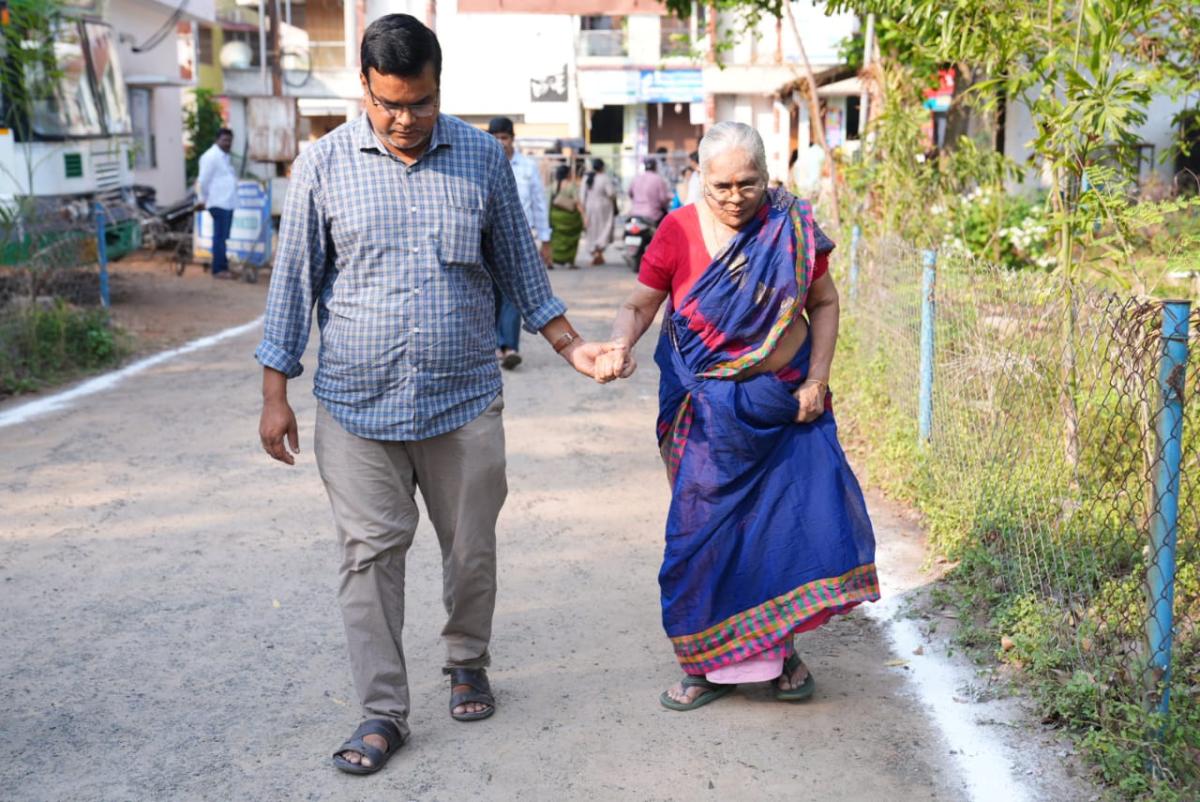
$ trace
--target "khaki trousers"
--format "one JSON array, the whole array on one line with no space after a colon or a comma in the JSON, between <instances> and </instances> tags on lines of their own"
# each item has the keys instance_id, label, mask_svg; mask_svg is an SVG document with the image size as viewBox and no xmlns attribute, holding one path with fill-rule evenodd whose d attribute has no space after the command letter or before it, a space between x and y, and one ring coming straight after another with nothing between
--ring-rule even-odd
<instances>
[{"instance_id":1,"label":"khaki trousers","mask_svg":"<svg viewBox=\"0 0 1200 802\"><path fill-rule=\"evenodd\" d=\"M447 650L446 667L485 667L491 662L488 650L496 595L496 520L507 494L502 396L498 396L479 417L454 432L419 441L377 441L357 437L341 427L322 405L318 405L315 433L315 455L331 504L341 552L339 601L346 630L353 678L365 718L389 718L408 736L409 695L403 646L405 555L412 542L419 517L414 491L419 487L440 544L443 560L443 599L448 618L442 634Z\"/></svg>"}]
</instances>

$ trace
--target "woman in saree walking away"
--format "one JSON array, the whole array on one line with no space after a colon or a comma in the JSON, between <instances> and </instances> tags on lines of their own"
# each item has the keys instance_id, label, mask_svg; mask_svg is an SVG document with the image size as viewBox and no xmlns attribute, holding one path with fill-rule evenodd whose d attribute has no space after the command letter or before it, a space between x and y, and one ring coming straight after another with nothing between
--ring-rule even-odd
<instances>
[{"instance_id":1,"label":"woman in saree walking away","mask_svg":"<svg viewBox=\"0 0 1200 802\"><path fill-rule=\"evenodd\" d=\"M584 225L583 207L579 197L578 187L570 166L565 164L559 166L555 173L555 181L551 197L549 217L551 232L551 267L560 267L577 268L576 257Z\"/></svg>"},{"instance_id":2,"label":"woman in saree walking away","mask_svg":"<svg viewBox=\"0 0 1200 802\"><path fill-rule=\"evenodd\" d=\"M833 245L815 224L809 204L782 190L768 190L763 142L749 125L727 122L711 127L700 144L702 199L670 214L658 230L642 262L638 285L617 313L613 339L624 345L597 360L596 377L603 381L631 375L636 368L632 347L650 326L662 301L669 301L655 357L661 372L657 434L672 490L660 580L663 623L685 677L659 698L671 710L692 710L729 693L740 682L774 681L776 699L796 702L812 696L816 681L793 647L793 635L817 627L862 602L879 599L873 532L860 488L838 443L828 384L838 328L838 296L826 266Z\"/></svg>"},{"instance_id":3,"label":"woman in saree walking away","mask_svg":"<svg viewBox=\"0 0 1200 802\"><path fill-rule=\"evenodd\" d=\"M592 162L593 171L586 176L584 184L584 216L586 220L586 248L593 256L592 265L597 266L604 265L604 251L612 238L614 218L616 191L615 185L605 169L605 162L597 157Z\"/></svg>"}]
</instances>

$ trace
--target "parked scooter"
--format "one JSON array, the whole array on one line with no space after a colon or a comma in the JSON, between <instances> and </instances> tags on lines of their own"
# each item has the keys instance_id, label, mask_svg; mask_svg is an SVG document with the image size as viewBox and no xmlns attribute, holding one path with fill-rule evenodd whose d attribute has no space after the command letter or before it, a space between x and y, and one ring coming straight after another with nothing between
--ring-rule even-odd
<instances>
[{"instance_id":1,"label":"parked scooter","mask_svg":"<svg viewBox=\"0 0 1200 802\"><path fill-rule=\"evenodd\" d=\"M657 224L644 217L637 215L631 215L626 220L624 225L623 254L627 263L635 274L639 271L642 258L657 228Z\"/></svg>"}]
</instances>

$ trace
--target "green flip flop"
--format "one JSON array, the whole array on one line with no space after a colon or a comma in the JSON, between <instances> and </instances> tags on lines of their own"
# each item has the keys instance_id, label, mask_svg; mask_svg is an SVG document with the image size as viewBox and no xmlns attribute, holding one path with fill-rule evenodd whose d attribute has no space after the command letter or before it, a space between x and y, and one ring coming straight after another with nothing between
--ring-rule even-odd
<instances>
[{"instance_id":1,"label":"green flip flop","mask_svg":"<svg viewBox=\"0 0 1200 802\"><path fill-rule=\"evenodd\" d=\"M679 702L671 698L665 690L660 696L660 702L664 708L676 711L691 711L716 700L732 692L737 685L725 685L713 683L700 676L686 675L681 683L684 689L695 687L705 688L704 692L700 694L688 703Z\"/></svg>"},{"instance_id":2,"label":"green flip flop","mask_svg":"<svg viewBox=\"0 0 1200 802\"><path fill-rule=\"evenodd\" d=\"M807 700L813 695L815 688L815 680L810 669L804 682L798 687L787 690L776 689L775 696L776 700L788 702L797 702ZM789 676L801 666L803 660L793 651L785 660L783 674Z\"/></svg>"}]
</instances>

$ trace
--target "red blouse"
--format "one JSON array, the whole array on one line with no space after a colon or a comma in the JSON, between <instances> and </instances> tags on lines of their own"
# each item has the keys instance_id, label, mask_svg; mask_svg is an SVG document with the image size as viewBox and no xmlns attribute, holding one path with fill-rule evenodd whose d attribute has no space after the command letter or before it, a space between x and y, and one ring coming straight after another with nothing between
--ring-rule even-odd
<instances>
[{"instance_id":1,"label":"red blouse","mask_svg":"<svg viewBox=\"0 0 1200 802\"><path fill-rule=\"evenodd\" d=\"M703 272L713 261L705 245L697 208L692 203L672 212L663 219L643 257L638 276L640 282L650 288L662 291L670 291L676 309ZM828 271L828 251L817 252L812 279L813 283Z\"/></svg>"}]
</instances>

